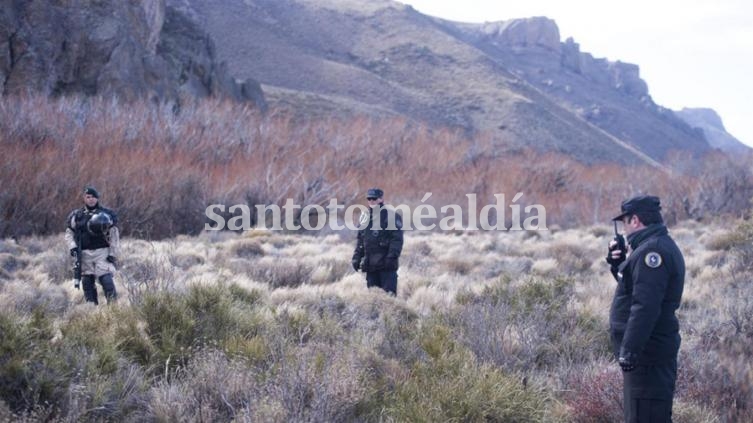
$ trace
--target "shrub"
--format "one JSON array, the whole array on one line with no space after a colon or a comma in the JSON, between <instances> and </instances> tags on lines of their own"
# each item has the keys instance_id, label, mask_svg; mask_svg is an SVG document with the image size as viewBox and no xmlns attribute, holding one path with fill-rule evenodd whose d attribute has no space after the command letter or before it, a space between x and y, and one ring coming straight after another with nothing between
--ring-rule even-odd
<instances>
[{"instance_id":1,"label":"shrub","mask_svg":"<svg viewBox=\"0 0 753 423\"><path fill-rule=\"evenodd\" d=\"M584 371L576 370L571 373L565 387L567 393L565 399L571 414L571 421L581 423L597 423L618 422L624 420L622 402L622 376L618 366L612 362L585 369Z\"/></svg>"},{"instance_id":2,"label":"shrub","mask_svg":"<svg viewBox=\"0 0 753 423\"><path fill-rule=\"evenodd\" d=\"M155 348L155 352L151 359L154 370L158 372L162 369L167 369L185 365L192 354L192 347L195 341L196 322L184 300L176 295L164 293L153 293L145 296L143 303L139 306L139 311L146 324L145 330Z\"/></svg>"},{"instance_id":3,"label":"shrub","mask_svg":"<svg viewBox=\"0 0 753 423\"><path fill-rule=\"evenodd\" d=\"M244 240L234 244L231 248L231 253L236 256L240 258L249 259L259 257L264 255L264 251L263 248L259 242L255 240Z\"/></svg>"},{"instance_id":4,"label":"shrub","mask_svg":"<svg viewBox=\"0 0 753 423\"><path fill-rule=\"evenodd\" d=\"M549 249L550 254L559 262L558 271L561 274L578 274L588 271L595 259L590 251L577 244L563 243L554 243Z\"/></svg>"},{"instance_id":5,"label":"shrub","mask_svg":"<svg viewBox=\"0 0 753 423\"><path fill-rule=\"evenodd\" d=\"M176 270L169 260L158 257L154 252L147 257L142 259L133 259L125 263L117 274L122 280L128 294L128 298L131 303L138 306L143 302L145 297L153 294L169 292L173 292L177 281Z\"/></svg>"},{"instance_id":6,"label":"shrub","mask_svg":"<svg viewBox=\"0 0 753 423\"><path fill-rule=\"evenodd\" d=\"M263 297L263 293L256 289L249 290L239 286L239 285L233 283L228 287L230 295L233 301L242 303L247 306L253 306L260 302Z\"/></svg>"},{"instance_id":7,"label":"shrub","mask_svg":"<svg viewBox=\"0 0 753 423\"><path fill-rule=\"evenodd\" d=\"M369 388L366 384L367 378L357 349L345 349L338 345L309 344L305 346L295 348L285 359L280 361L274 375L265 381L256 394L267 401L252 401L248 409L253 410L255 403L280 403L286 421L331 421L336 422L358 420L359 406L364 400Z\"/></svg>"},{"instance_id":8,"label":"shrub","mask_svg":"<svg viewBox=\"0 0 753 423\"><path fill-rule=\"evenodd\" d=\"M479 294L465 293L459 298L463 306L447 315L448 322L456 331L456 337L482 361L493 363L509 371L522 371L533 368L546 368L552 366L566 366L585 363L609 352L609 344L606 327L594 317L582 312L577 312L569 305L573 294L573 281L566 279L551 279L531 278L516 286L508 279L503 279L487 288Z\"/></svg>"},{"instance_id":9,"label":"shrub","mask_svg":"<svg viewBox=\"0 0 753 423\"><path fill-rule=\"evenodd\" d=\"M28 320L22 320L0 309L0 402L4 402L13 413L28 413L59 406L64 399L70 383L69 375L72 371L72 364L63 359L49 343L52 336L52 319L42 310L35 310Z\"/></svg>"},{"instance_id":10,"label":"shrub","mask_svg":"<svg viewBox=\"0 0 753 423\"><path fill-rule=\"evenodd\" d=\"M196 352L196 358L175 378L161 380L152 387L150 400L146 415L146 420L165 421L231 421L250 405L255 387L255 373L240 361L229 359L224 353L212 348L199 348Z\"/></svg>"},{"instance_id":11,"label":"shrub","mask_svg":"<svg viewBox=\"0 0 753 423\"><path fill-rule=\"evenodd\" d=\"M315 267L312 271L310 278L312 284L327 284L334 283L342 279L348 273L352 272L352 268L349 261L345 260L338 260L327 259L318 261Z\"/></svg>"},{"instance_id":12,"label":"shrub","mask_svg":"<svg viewBox=\"0 0 753 423\"><path fill-rule=\"evenodd\" d=\"M293 258L289 259L279 259L269 262L259 262L254 266L249 269L250 276L255 279L269 284L272 288L289 287L296 287L310 282L311 275L313 270L311 266Z\"/></svg>"},{"instance_id":13,"label":"shrub","mask_svg":"<svg viewBox=\"0 0 753 423\"><path fill-rule=\"evenodd\" d=\"M387 396L384 413L388 419L399 421L499 421L536 422L542 420L546 406L546 396L539 389L527 386L519 378L505 374L492 366L478 363L470 352L450 339L448 328L434 326L423 332L422 343L429 356L429 360L417 362L411 370L410 377L397 383L394 392Z\"/></svg>"}]
</instances>

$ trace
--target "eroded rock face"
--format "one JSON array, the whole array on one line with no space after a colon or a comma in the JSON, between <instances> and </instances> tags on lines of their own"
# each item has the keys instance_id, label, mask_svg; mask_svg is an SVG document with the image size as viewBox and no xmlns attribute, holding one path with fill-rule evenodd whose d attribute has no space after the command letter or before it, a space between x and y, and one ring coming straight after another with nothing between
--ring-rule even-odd
<instances>
[{"instance_id":1,"label":"eroded rock face","mask_svg":"<svg viewBox=\"0 0 753 423\"><path fill-rule=\"evenodd\" d=\"M489 23L482 25L482 31L490 37L492 41L500 45L515 47L525 47L540 46L558 53L561 49L559 29L554 20L544 17L534 17L525 19L517 19L506 21Z\"/></svg>"},{"instance_id":2,"label":"eroded rock face","mask_svg":"<svg viewBox=\"0 0 753 423\"><path fill-rule=\"evenodd\" d=\"M236 82L216 59L213 42L200 27L161 0L122 1L118 0L72 0L64 2L48 0L20 1L5 1L0 14L0 94L14 95L31 91L53 96L75 94L115 96L128 100L146 98L156 101L172 101L186 94L197 97L218 96L264 105L263 93L254 81Z\"/></svg>"}]
</instances>

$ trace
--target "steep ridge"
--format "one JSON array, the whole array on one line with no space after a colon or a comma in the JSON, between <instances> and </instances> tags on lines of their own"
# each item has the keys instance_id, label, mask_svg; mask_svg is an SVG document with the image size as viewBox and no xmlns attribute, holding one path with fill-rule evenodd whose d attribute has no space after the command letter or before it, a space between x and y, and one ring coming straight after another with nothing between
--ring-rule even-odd
<instances>
[{"instance_id":1,"label":"steep ridge","mask_svg":"<svg viewBox=\"0 0 753 423\"><path fill-rule=\"evenodd\" d=\"M652 100L636 65L595 59L571 40L561 43L557 24L544 17L483 24L465 24L432 18L399 3L385 0L364 3L353 0L170 0L197 15L209 33L217 40L218 54L234 75L259 79L272 103L291 107L305 115L325 112L400 115L436 124L454 126L491 137L503 150L527 147L570 154L581 161L661 162L672 149L701 154L710 148L703 135Z\"/></svg>"}]
</instances>

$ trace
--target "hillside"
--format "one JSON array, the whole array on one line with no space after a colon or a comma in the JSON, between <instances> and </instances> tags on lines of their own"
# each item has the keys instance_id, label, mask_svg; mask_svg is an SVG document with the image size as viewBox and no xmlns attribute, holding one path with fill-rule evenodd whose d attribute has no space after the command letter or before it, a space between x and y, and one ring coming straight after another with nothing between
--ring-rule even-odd
<instances>
[{"instance_id":1,"label":"hillside","mask_svg":"<svg viewBox=\"0 0 753 423\"><path fill-rule=\"evenodd\" d=\"M561 42L556 24L545 17L484 24L466 24L431 18L395 1L384 0L365 3L348 0L313 1L301 0L169 0L169 4L197 18L216 41L218 57L227 62L231 72L241 78L252 77L261 82L271 104L289 107L305 115L320 113L401 115L424 121L460 127L469 132L485 134L506 150L525 146L572 155L585 162L606 161L655 163L664 160L671 150L683 150L698 154L710 150L704 137L671 112L654 103L636 65L593 58L571 40Z\"/></svg>"},{"instance_id":2,"label":"hillside","mask_svg":"<svg viewBox=\"0 0 753 423\"><path fill-rule=\"evenodd\" d=\"M421 14L410 7L391 0L365 2L353 0L171 0L93 3L77 0L60 4L47 0L35 2L9 2L0 11L0 96L39 93L52 97L82 95L180 104L182 99L216 97L254 103L260 109L289 110L302 119L402 118L439 128L458 128L470 137L490 143L497 155L530 149L567 155L585 164L608 162L664 166L673 150L698 156L716 148L725 149L731 136L721 127L694 129L694 120L687 123L673 112L654 103L637 65L594 58L571 39L562 41L555 21L541 17L475 24L446 21Z\"/></svg>"},{"instance_id":3,"label":"hillside","mask_svg":"<svg viewBox=\"0 0 753 423\"><path fill-rule=\"evenodd\" d=\"M727 151L734 154L744 152L749 152L750 148L741 142L736 138L727 132L721 118L713 109L705 108L685 108L675 112L679 117L686 121L689 125L702 131L712 147Z\"/></svg>"}]
</instances>

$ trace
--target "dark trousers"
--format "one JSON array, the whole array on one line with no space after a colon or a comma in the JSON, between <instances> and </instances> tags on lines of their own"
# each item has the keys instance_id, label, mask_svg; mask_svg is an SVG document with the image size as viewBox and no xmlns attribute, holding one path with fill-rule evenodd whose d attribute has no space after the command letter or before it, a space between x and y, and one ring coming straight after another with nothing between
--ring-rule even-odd
<instances>
[{"instance_id":1,"label":"dark trousers","mask_svg":"<svg viewBox=\"0 0 753 423\"><path fill-rule=\"evenodd\" d=\"M82 284L86 302L93 302L94 304L98 304L98 299L97 290L95 284L95 275L84 275L82 278ZM112 274L108 273L99 277L99 282L103 289L108 303L115 300L117 297L115 286L113 280Z\"/></svg>"},{"instance_id":2,"label":"dark trousers","mask_svg":"<svg viewBox=\"0 0 753 423\"><path fill-rule=\"evenodd\" d=\"M366 272L367 287L379 287L393 295L397 295L397 271L392 270L388 271Z\"/></svg>"},{"instance_id":3,"label":"dark trousers","mask_svg":"<svg viewBox=\"0 0 753 423\"><path fill-rule=\"evenodd\" d=\"M670 363L646 366L637 366L635 370L623 373L624 416L627 423L672 423L672 404L677 374L677 365L675 361Z\"/></svg>"}]
</instances>

